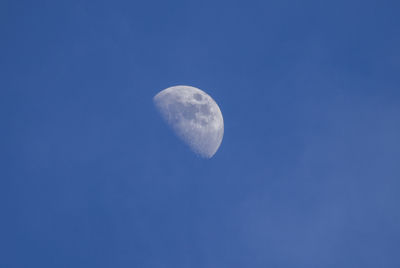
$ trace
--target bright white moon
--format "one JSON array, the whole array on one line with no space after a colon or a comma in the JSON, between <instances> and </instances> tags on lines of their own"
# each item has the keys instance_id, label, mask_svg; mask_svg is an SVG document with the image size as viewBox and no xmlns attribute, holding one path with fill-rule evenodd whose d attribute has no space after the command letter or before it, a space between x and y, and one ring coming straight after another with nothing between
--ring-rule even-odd
<instances>
[{"instance_id":1,"label":"bright white moon","mask_svg":"<svg viewBox=\"0 0 400 268\"><path fill-rule=\"evenodd\" d=\"M164 119L179 137L196 153L205 158L211 158L217 151L222 141L224 130L224 126L222 114L217 104L207 93L197 88L189 86L173 86L159 92L154 98L154 103Z\"/></svg>"}]
</instances>

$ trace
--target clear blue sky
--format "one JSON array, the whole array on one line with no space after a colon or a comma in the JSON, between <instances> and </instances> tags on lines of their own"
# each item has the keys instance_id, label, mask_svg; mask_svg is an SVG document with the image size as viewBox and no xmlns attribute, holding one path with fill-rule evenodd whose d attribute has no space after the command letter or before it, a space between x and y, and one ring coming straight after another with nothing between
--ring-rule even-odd
<instances>
[{"instance_id":1,"label":"clear blue sky","mask_svg":"<svg viewBox=\"0 0 400 268\"><path fill-rule=\"evenodd\" d=\"M75 267L202 268L373 267L400 268L400 36L399 1L345 1L295 0L249 1L6 1L0 1L0 267L9 268L29 267L52 268ZM198 158L178 140L158 115L152 103L152 97L161 90L179 83L202 88L218 102L225 120L225 135L220 149L211 160Z\"/></svg>"}]
</instances>

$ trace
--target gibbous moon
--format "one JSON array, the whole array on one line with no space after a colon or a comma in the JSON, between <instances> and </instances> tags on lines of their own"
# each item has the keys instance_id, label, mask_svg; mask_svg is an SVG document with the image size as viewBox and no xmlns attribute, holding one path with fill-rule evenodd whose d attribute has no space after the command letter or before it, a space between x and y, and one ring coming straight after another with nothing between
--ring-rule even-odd
<instances>
[{"instance_id":1,"label":"gibbous moon","mask_svg":"<svg viewBox=\"0 0 400 268\"><path fill-rule=\"evenodd\" d=\"M224 126L222 114L216 102L205 92L197 88L189 86L173 86L159 92L153 99L155 105L164 119L177 135L182 140L189 146L191 150L203 157L210 158L216 153L222 141L224 130Z\"/></svg>"}]
</instances>

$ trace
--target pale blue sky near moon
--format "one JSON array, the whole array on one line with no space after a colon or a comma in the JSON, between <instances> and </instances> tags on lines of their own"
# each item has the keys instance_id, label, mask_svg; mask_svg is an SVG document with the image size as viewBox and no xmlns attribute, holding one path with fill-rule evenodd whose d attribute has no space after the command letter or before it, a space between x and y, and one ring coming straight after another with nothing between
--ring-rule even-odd
<instances>
[{"instance_id":1,"label":"pale blue sky near moon","mask_svg":"<svg viewBox=\"0 0 400 268\"><path fill-rule=\"evenodd\" d=\"M268 267L343 267L400 267L400 119L400 25L398 1L343 1L290 0L254 1L107 1L6 1L0 3L0 267L14 268L27 267L97 267L171 267L175 268ZM163 121L153 105L153 97L162 90L173 85L190 85L204 90L218 103L224 118L224 137L219 149L211 159L202 159L186 147Z\"/></svg>"}]
</instances>

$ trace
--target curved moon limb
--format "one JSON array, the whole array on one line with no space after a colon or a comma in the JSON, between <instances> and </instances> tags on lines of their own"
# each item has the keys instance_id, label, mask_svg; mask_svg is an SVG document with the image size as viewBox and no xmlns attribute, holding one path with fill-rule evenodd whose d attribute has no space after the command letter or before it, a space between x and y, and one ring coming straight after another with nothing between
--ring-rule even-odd
<instances>
[{"instance_id":1,"label":"curved moon limb","mask_svg":"<svg viewBox=\"0 0 400 268\"><path fill-rule=\"evenodd\" d=\"M156 107L164 119L177 135L182 140L189 146L191 150L203 157L210 158L215 154L221 144L224 132L224 126L222 114L219 107L213 99L205 92L197 88L189 86L174 86L163 90L154 96L153 100Z\"/></svg>"}]
</instances>

